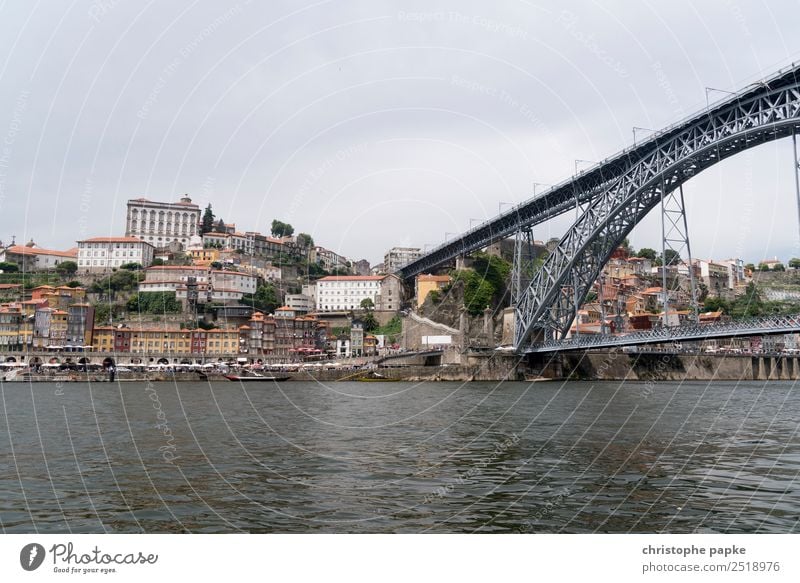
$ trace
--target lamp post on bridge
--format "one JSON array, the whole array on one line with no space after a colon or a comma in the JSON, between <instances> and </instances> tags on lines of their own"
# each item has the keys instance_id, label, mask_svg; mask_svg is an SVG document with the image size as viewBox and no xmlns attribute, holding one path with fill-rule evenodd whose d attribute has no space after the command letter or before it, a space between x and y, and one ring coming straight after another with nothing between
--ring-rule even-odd
<instances>
[{"instance_id":1,"label":"lamp post on bridge","mask_svg":"<svg viewBox=\"0 0 800 583\"><path fill-rule=\"evenodd\" d=\"M502 214L502 206L505 205L509 206L513 206L513 203L509 202L500 201L498 204L498 209L499 213L497 214Z\"/></svg>"},{"instance_id":2,"label":"lamp post on bridge","mask_svg":"<svg viewBox=\"0 0 800 583\"><path fill-rule=\"evenodd\" d=\"M705 87L705 98L706 96L707 110L710 106L709 95L710 92L714 92L725 93L731 95L736 95L736 93L729 91L711 87Z\"/></svg>"},{"instance_id":3,"label":"lamp post on bridge","mask_svg":"<svg viewBox=\"0 0 800 583\"><path fill-rule=\"evenodd\" d=\"M578 168L579 164L591 164L595 163L589 160L579 159L575 159L575 175L577 175L579 171Z\"/></svg>"},{"instance_id":4,"label":"lamp post on bridge","mask_svg":"<svg viewBox=\"0 0 800 583\"><path fill-rule=\"evenodd\" d=\"M632 128L633 136L633 144L636 145L637 131L644 131L648 132L653 133L657 131L650 128L646 128L637 126L633 126Z\"/></svg>"},{"instance_id":5,"label":"lamp post on bridge","mask_svg":"<svg viewBox=\"0 0 800 583\"><path fill-rule=\"evenodd\" d=\"M535 198L536 194L537 186L551 187L553 185L545 183L535 182L533 184L533 195Z\"/></svg>"}]
</instances>

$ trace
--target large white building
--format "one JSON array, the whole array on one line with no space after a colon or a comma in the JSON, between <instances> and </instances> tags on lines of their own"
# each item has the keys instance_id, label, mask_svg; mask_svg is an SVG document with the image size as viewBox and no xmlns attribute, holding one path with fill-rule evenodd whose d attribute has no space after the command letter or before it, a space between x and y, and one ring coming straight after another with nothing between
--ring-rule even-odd
<instances>
[{"instance_id":1,"label":"large white building","mask_svg":"<svg viewBox=\"0 0 800 583\"><path fill-rule=\"evenodd\" d=\"M201 212L199 207L187 196L183 196L178 203L170 203L151 201L145 198L129 200L127 204L126 235L140 238L155 247L165 247L172 242L178 242L185 248L189 243L191 237L198 234Z\"/></svg>"},{"instance_id":2,"label":"large white building","mask_svg":"<svg viewBox=\"0 0 800 583\"><path fill-rule=\"evenodd\" d=\"M385 273L390 274L400 269L406 265L417 259L421 256L421 252L420 248L402 247L393 247L385 255L383 268Z\"/></svg>"},{"instance_id":3,"label":"large white building","mask_svg":"<svg viewBox=\"0 0 800 583\"><path fill-rule=\"evenodd\" d=\"M316 302L317 310L325 312L361 309L361 302L365 299L371 299L376 310L384 311L396 311L400 309L402 287L399 278L393 275L374 275L372 276L327 276L316 281Z\"/></svg>"},{"instance_id":4,"label":"large white building","mask_svg":"<svg viewBox=\"0 0 800 583\"><path fill-rule=\"evenodd\" d=\"M152 264L154 255L154 250L153 246L135 237L98 237L89 239L78 241L78 251L77 260L79 272L92 272L105 271L129 263L140 263L144 268Z\"/></svg>"}]
</instances>

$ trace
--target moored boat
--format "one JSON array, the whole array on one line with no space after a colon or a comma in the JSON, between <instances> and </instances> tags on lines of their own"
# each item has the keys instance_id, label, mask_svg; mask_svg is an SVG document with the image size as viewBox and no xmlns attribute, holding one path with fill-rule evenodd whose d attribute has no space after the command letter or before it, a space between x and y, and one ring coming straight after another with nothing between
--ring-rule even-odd
<instances>
[{"instance_id":1,"label":"moored boat","mask_svg":"<svg viewBox=\"0 0 800 583\"><path fill-rule=\"evenodd\" d=\"M268 381L279 382L288 380L290 376L265 376L252 373L247 375L222 375L227 379L231 381L251 382L254 381Z\"/></svg>"}]
</instances>

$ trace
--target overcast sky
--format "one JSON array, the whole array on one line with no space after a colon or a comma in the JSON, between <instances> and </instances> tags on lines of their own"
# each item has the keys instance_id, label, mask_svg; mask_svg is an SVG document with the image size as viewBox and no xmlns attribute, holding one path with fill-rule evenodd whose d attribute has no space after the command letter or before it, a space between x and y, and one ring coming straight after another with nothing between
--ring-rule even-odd
<instances>
[{"instance_id":1,"label":"overcast sky","mask_svg":"<svg viewBox=\"0 0 800 583\"><path fill-rule=\"evenodd\" d=\"M78 238L124 233L125 201L141 196L169 202L186 193L241 230L267 231L276 217L315 237L317 243L353 258L378 262L391 245L439 245L445 238L497 213L501 202L519 202L532 196L534 183L556 183L573 174L577 160L598 161L631 144L633 126L659 128L705 106L705 87L736 89L800 58L800 4L796 2L587 2L583 3L434 1L384 2L374 0L251 2L94 0L69 2L0 1L0 239L34 240L42 247L67 248ZM694 256L759 258L800 255L790 142L783 141L743 153L697 177L685 187ZM659 224L652 215L633 232L633 245L659 247ZM537 229L536 239L561 235L566 222L562 219Z\"/></svg>"}]
</instances>

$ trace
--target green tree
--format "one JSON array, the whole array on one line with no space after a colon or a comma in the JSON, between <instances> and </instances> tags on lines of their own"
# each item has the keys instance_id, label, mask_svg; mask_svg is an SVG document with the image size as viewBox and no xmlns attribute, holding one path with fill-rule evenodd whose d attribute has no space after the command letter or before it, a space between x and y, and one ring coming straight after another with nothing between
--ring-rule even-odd
<instances>
[{"instance_id":1,"label":"green tree","mask_svg":"<svg viewBox=\"0 0 800 583\"><path fill-rule=\"evenodd\" d=\"M795 269L800 269L800 258L791 258L788 264L790 268Z\"/></svg>"},{"instance_id":2,"label":"green tree","mask_svg":"<svg viewBox=\"0 0 800 583\"><path fill-rule=\"evenodd\" d=\"M278 237L285 237L293 235L294 229L290 224L280 221L276 219L272 221L271 226L271 232L273 236Z\"/></svg>"},{"instance_id":3,"label":"green tree","mask_svg":"<svg viewBox=\"0 0 800 583\"><path fill-rule=\"evenodd\" d=\"M482 277L473 269L467 269L458 271L453 274L453 280L454 284L460 281L464 283L464 305L468 312L473 315L478 315L482 313L485 308L491 304L494 293L494 287L486 279Z\"/></svg>"},{"instance_id":4,"label":"green tree","mask_svg":"<svg viewBox=\"0 0 800 583\"><path fill-rule=\"evenodd\" d=\"M279 297L275 286L269 283L258 285L255 294L245 294L242 299L242 303L250 306L254 309L266 313L271 313L280 306Z\"/></svg>"},{"instance_id":5,"label":"green tree","mask_svg":"<svg viewBox=\"0 0 800 583\"><path fill-rule=\"evenodd\" d=\"M756 269L755 265L752 263L748 263L744 265L744 269L752 271L755 271Z\"/></svg>"},{"instance_id":6,"label":"green tree","mask_svg":"<svg viewBox=\"0 0 800 583\"><path fill-rule=\"evenodd\" d=\"M656 251L651 248L643 248L638 251L637 256L643 258L651 260L649 261L653 261L656 259L657 255Z\"/></svg>"},{"instance_id":7,"label":"green tree","mask_svg":"<svg viewBox=\"0 0 800 583\"><path fill-rule=\"evenodd\" d=\"M729 302L722 298L718 297L707 297L704 302L704 310L711 312L722 311L727 314L731 314L731 307Z\"/></svg>"},{"instance_id":8,"label":"green tree","mask_svg":"<svg viewBox=\"0 0 800 583\"><path fill-rule=\"evenodd\" d=\"M299 233L296 238L298 246L305 248L310 248L314 246L314 241L311 235L304 233Z\"/></svg>"},{"instance_id":9,"label":"green tree","mask_svg":"<svg viewBox=\"0 0 800 583\"><path fill-rule=\"evenodd\" d=\"M373 310L375 306L373 300L370 298L365 298L360 302L360 306L362 310L369 311Z\"/></svg>"},{"instance_id":10,"label":"green tree","mask_svg":"<svg viewBox=\"0 0 800 583\"><path fill-rule=\"evenodd\" d=\"M676 251L672 249L664 249L664 258L663 265L670 266L679 264L681 260L680 254Z\"/></svg>"},{"instance_id":11,"label":"green tree","mask_svg":"<svg viewBox=\"0 0 800 583\"><path fill-rule=\"evenodd\" d=\"M72 275L76 273L78 269L78 264L74 261L63 261L56 266L56 270L59 274L64 275Z\"/></svg>"},{"instance_id":12,"label":"green tree","mask_svg":"<svg viewBox=\"0 0 800 583\"><path fill-rule=\"evenodd\" d=\"M158 258L154 258L151 264L151 266L163 266L165 263L163 259L159 257Z\"/></svg>"},{"instance_id":13,"label":"green tree","mask_svg":"<svg viewBox=\"0 0 800 583\"><path fill-rule=\"evenodd\" d=\"M136 262L131 262L120 265L120 269L128 270L133 271L137 271L142 269L142 265L140 263Z\"/></svg>"},{"instance_id":14,"label":"green tree","mask_svg":"<svg viewBox=\"0 0 800 583\"><path fill-rule=\"evenodd\" d=\"M219 233L225 233L226 231L226 226L224 220L220 217L216 224L216 226L214 230Z\"/></svg>"},{"instance_id":15,"label":"green tree","mask_svg":"<svg viewBox=\"0 0 800 583\"><path fill-rule=\"evenodd\" d=\"M769 267L766 263L759 263L758 268L758 270L764 272L769 271L770 268Z\"/></svg>"},{"instance_id":16,"label":"green tree","mask_svg":"<svg viewBox=\"0 0 800 583\"><path fill-rule=\"evenodd\" d=\"M379 324L373 312L368 312L360 317L365 331L371 332L379 328Z\"/></svg>"},{"instance_id":17,"label":"green tree","mask_svg":"<svg viewBox=\"0 0 800 583\"><path fill-rule=\"evenodd\" d=\"M201 235L205 234L214 230L214 222L215 216L212 209L210 202L204 211L201 224Z\"/></svg>"},{"instance_id":18,"label":"green tree","mask_svg":"<svg viewBox=\"0 0 800 583\"><path fill-rule=\"evenodd\" d=\"M7 273L15 273L19 271L19 267L16 263L10 262L0 262L0 271Z\"/></svg>"},{"instance_id":19,"label":"green tree","mask_svg":"<svg viewBox=\"0 0 800 583\"><path fill-rule=\"evenodd\" d=\"M785 271L785 267L783 264L779 263L778 263L773 266L772 271L781 272Z\"/></svg>"},{"instance_id":20,"label":"green tree","mask_svg":"<svg viewBox=\"0 0 800 583\"><path fill-rule=\"evenodd\" d=\"M89 291L100 294L118 291L134 291L137 287L140 280L140 273L126 270L120 270L103 279L96 282L90 286Z\"/></svg>"}]
</instances>

